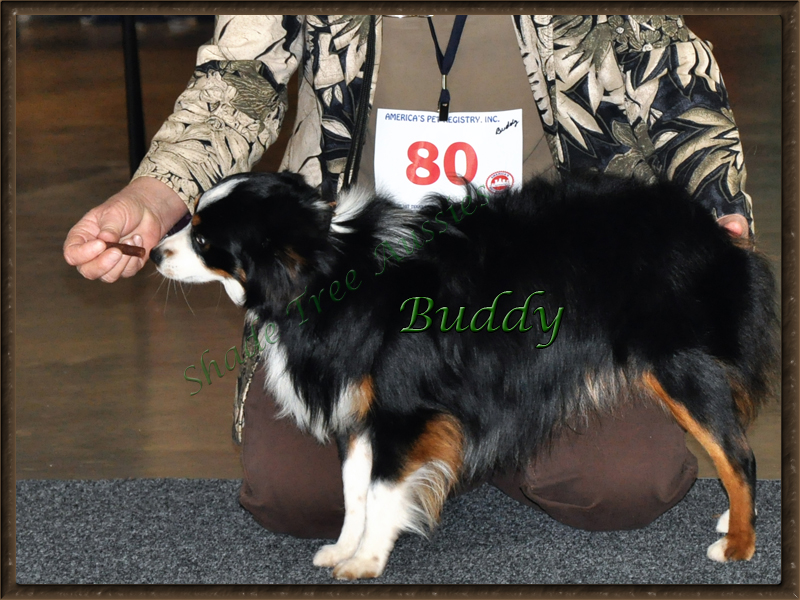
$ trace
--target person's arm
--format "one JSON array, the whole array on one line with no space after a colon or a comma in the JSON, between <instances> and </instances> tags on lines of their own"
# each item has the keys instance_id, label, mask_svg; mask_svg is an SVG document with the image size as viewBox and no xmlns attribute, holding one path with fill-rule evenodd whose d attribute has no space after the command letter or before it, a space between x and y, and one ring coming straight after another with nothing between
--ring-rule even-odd
<instances>
[{"instance_id":1,"label":"person's arm","mask_svg":"<svg viewBox=\"0 0 800 600\"><path fill-rule=\"evenodd\" d=\"M122 255L118 249L106 249L102 241L129 241L150 251L187 210L193 210L196 197L227 175L249 170L278 135L287 106L286 85L302 56L303 16L248 16L218 16L213 40L199 49L196 70L185 91L177 100L174 111L154 137L151 148L128 186L88 213L70 230L64 245L65 260L87 278L110 282L133 275L143 267L145 260Z\"/></svg>"},{"instance_id":2,"label":"person's arm","mask_svg":"<svg viewBox=\"0 0 800 600\"><path fill-rule=\"evenodd\" d=\"M635 176L643 180L667 179L679 182L733 234L747 235L752 229L751 199L744 190L745 172L742 148L719 69L709 47L688 29L681 16L595 15L515 17L516 32L525 56L526 66L556 165L562 171L596 170L620 176Z\"/></svg>"},{"instance_id":3,"label":"person's arm","mask_svg":"<svg viewBox=\"0 0 800 600\"><path fill-rule=\"evenodd\" d=\"M671 42L662 48L654 48L648 62L662 67L662 74L652 79L660 82L648 110L648 138L653 141L653 151L648 161L659 175L681 184L731 232L739 231L747 236L753 228L752 200L745 190L746 168L740 138L721 73L709 45L687 30L680 16L674 21L686 30L668 31L662 37L672 34ZM640 66L625 73L637 91L647 84L647 68ZM662 28L670 22L664 19ZM645 101L649 101L648 95L644 93Z\"/></svg>"},{"instance_id":4,"label":"person's arm","mask_svg":"<svg viewBox=\"0 0 800 600\"><path fill-rule=\"evenodd\" d=\"M123 255L119 249L106 249L105 241L116 242L121 241L144 247L149 252L180 218L187 210L183 201L170 187L153 178L140 178L132 181L129 185L102 204L90 210L68 233L63 249L65 260L79 271L85 278L93 280L98 279L110 283L122 277L130 277L142 268L146 259Z\"/></svg>"},{"instance_id":5,"label":"person's arm","mask_svg":"<svg viewBox=\"0 0 800 600\"><path fill-rule=\"evenodd\" d=\"M287 83L302 59L304 17L296 15L222 15L217 17L213 41L199 48L196 69L184 93L177 99L174 111L154 137L149 151L133 178L145 176L156 178L171 187L189 206L199 194L208 189L225 176L250 170L261 157L265 149L277 139L287 107Z\"/></svg>"}]
</instances>

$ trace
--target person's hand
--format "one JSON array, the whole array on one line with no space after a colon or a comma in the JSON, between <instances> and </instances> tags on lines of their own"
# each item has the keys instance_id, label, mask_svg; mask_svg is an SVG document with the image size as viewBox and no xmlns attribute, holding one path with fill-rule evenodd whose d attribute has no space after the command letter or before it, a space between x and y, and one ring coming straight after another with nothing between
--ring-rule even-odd
<instances>
[{"instance_id":1,"label":"person's hand","mask_svg":"<svg viewBox=\"0 0 800 600\"><path fill-rule=\"evenodd\" d=\"M122 242L144 247L148 253L187 211L186 206L176 192L159 180L149 177L139 177L102 204L92 209L69 231L63 247L64 257L67 263L76 267L83 276L90 280L99 279L108 283L116 281L121 277L131 277L143 267L146 259L123 255L119 249L107 248L104 242Z\"/></svg>"},{"instance_id":2,"label":"person's hand","mask_svg":"<svg viewBox=\"0 0 800 600\"><path fill-rule=\"evenodd\" d=\"M721 217L717 220L718 224L724 228L733 238L738 238L747 239L749 236L749 229L747 221L743 215L737 214L730 214Z\"/></svg>"}]
</instances>

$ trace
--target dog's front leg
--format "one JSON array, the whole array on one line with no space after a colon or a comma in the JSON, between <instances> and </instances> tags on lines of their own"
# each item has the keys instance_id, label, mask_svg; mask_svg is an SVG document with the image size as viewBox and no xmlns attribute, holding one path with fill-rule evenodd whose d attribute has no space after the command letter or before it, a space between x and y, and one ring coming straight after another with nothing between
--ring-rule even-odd
<instances>
[{"instance_id":1,"label":"dog's front leg","mask_svg":"<svg viewBox=\"0 0 800 600\"><path fill-rule=\"evenodd\" d=\"M352 580L362 578L372 578L380 576L383 572L396 540L402 530L407 528L412 521L412 508L408 486L402 482L376 480L370 484L367 496L365 529L359 547L352 557L338 564L333 571L333 576L339 579Z\"/></svg>"},{"instance_id":2,"label":"dog's front leg","mask_svg":"<svg viewBox=\"0 0 800 600\"><path fill-rule=\"evenodd\" d=\"M384 434L379 427L375 432L373 452L375 457L371 480L367 495L365 528L359 547L352 557L334 567L333 576L339 579L375 578L383 573L396 540L402 531L415 531L422 533L437 522L443 503L457 480L463 461L463 438L461 426L453 417L442 414L430 418L421 432L417 431L410 438L410 447L406 456L397 463L395 438ZM403 425L396 416L383 423L385 428L403 430ZM381 445L383 439L390 440ZM413 431L409 426L404 430Z\"/></svg>"},{"instance_id":3,"label":"dog's front leg","mask_svg":"<svg viewBox=\"0 0 800 600\"><path fill-rule=\"evenodd\" d=\"M364 434L351 437L347 448L342 470L345 507L345 517L343 527L336 544L322 546L313 558L313 565L321 567L333 567L352 556L358 548L365 528L367 496L370 484L372 465L372 447Z\"/></svg>"}]
</instances>

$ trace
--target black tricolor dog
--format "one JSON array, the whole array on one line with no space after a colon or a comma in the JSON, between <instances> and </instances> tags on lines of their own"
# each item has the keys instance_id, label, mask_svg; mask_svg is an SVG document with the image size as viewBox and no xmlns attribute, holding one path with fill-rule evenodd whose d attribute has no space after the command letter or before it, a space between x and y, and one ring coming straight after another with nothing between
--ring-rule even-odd
<instances>
[{"instance_id":1,"label":"black tricolor dog","mask_svg":"<svg viewBox=\"0 0 800 600\"><path fill-rule=\"evenodd\" d=\"M285 412L322 440L334 436L342 453L346 517L339 541L318 551L313 564L332 567L339 579L380 576L399 532L434 526L447 494L460 481L476 477L497 466L524 462L563 426L627 402L660 402L705 448L714 460L730 500L730 510L718 524L728 534L708 548L708 557L718 561L750 559L755 549L754 519L755 461L744 432L760 405L769 398L778 362L778 328L772 275L764 258L734 242L706 211L671 184L651 186L601 177L574 178L557 184L538 181L487 199L472 196L460 205L435 197L417 212L401 209L386 198L348 190L328 204L296 174L236 174L201 196L192 223L150 253L163 276L183 281L222 281L230 296L264 327L271 323L272 343L264 342L267 386ZM410 298L429 298L438 307L431 325L422 332L406 332L411 314ZM495 319L457 320L456 313L463 306L465 319L492 305ZM562 309L558 338L545 328Z\"/></svg>"}]
</instances>

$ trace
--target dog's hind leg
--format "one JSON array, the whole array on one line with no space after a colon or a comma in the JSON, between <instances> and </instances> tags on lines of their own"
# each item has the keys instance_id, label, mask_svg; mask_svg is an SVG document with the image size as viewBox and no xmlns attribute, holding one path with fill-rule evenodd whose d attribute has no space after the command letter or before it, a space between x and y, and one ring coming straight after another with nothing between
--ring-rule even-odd
<instances>
[{"instance_id":1,"label":"dog's hind leg","mask_svg":"<svg viewBox=\"0 0 800 600\"><path fill-rule=\"evenodd\" d=\"M321 567L333 567L352 556L358 548L365 528L367 495L370 485L372 466L372 447L365 434L351 437L345 453L342 470L345 510L345 519L339 538L335 544L322 546L313 558L313 565Z\"/></svg>"},{"instance_id":2,"label":"dog's hind leg","mask_svg":"<svg viewBox=\"0 0 800 600\"><path fill-rule=\"evenodd\" d=\"M418 435L411 442L408 450L398 455L397 438L386 440L379 428L375 433L373 477L367 494L365 531L355 555L335 566L333 576L339 579L352 579L376 577L382 573L399 534L404 531L423 533L437 522L443 503L456 481L462 464L463 442L461 430L456 421L444 414L427 419ZM404 430L396 424L397 431Z\"/></svg>"},{"instance_id":3,"label":"dog's hind leg","mask_svg":"<svg viewBox=\"0 0 800 600\"><path fill-rule=\"evenodd\" d=\"M643 375L643 382L666 406L682 427L694 436L712 458L729 498L730 507L727 535L710 546L706 554L710 559L721 562L732 560L749 560L755 552L755 488L756 472L755 459L748 443L723 369L710 358L699 353L681 353L671 360L668 368L662 368L653 373L648 372Z\"/></svg>"}]
</instances>

